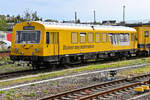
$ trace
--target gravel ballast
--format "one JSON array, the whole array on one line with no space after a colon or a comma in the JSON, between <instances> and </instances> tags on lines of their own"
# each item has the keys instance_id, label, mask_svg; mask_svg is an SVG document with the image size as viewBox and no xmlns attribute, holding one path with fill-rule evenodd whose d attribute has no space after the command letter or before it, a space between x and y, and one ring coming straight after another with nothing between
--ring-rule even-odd
<instances>
[{"instance_id":1,"label":"gravel ballast","mask_svg":"<svg viewBox=\"0 0 150 100\"><path fill-rule=\"evenodd\" d=\"M107 80L102 74L98 73L91 73L93 74L86 74L81 76L65 78L57 80L47 82L36 84L31 84L28 86L26 86L9 90L5 91L0 91L0 98L3 100L7 99L14 100L36 100L40 98L42 98L46 96L54 95L61 92L68 91L75 89L81 88L92 85L101 83L105 81L110 79L110 78L108 74L109 73L105 73L105 76L108 76ZM123 78L124 78L125 75L120 74L124 72L120 71L117 73L119 73L116 79ZM128 70L124 70L122 71L126 71ZM86 72L88 73L90 71ZM133 69L135 69L134 67Z\"/></svg>"}]
</instances>

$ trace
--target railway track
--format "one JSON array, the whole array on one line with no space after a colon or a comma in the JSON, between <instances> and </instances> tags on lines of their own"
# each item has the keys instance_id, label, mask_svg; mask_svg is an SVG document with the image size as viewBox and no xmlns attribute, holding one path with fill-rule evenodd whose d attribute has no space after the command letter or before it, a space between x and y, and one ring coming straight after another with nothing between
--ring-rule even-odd
<instances>
[{"instance_id":1,"label":"railway track","mask_svg":"<svg viewBox=\"0 0 150 100\"><path fill-rule=\"evenodd\" d=\"M78 99L79 100L86 100L97 99L110 98L110 96L109 98L110 94L115 94L113 95L117 94L117 91L119 94L119 91L123 91L122 90L126 92L126 91L130 91L131 90L135 87L144 83L145 84L147 84L149 80L146 81L138 82L130 84L124 86L120 86L116 88L111 89L104 91L89 95Z\"/></svg>"},{"instance_id":2,"label":"railway track","mask_svg":"<svg viewBox=\"0 0 150 100\"><path fill-rule=\"evenodd\" d=\"M52 68L45 68L47 67L43 68L39 69L41 70L37 69L33 69L35 70L31 69L26 70L16 71L12 72L0 73L0 80L9 79L13 78L17 78L19 76L20 77L24 77L26 75L35 75L39 73L42 73L51 72L55 70L50 69ZM143 64L141 65L135 65L126 67L118 68L114 68L108 69L110 68L106 69L101 69L101 72L95 72L97 73L108 72L109 74L110 70L120 70L129 69L136 68L148 65L150 65L150 64ZM56 69L55 71L63 70L61 69Z\"/></svg>"},{"instance_id":3,"label":"railway track","mask_svg":"<svg viewBox=\"0 0 150 100\"><path fill-rule=\"evenodd\" d=\"M0 80L5 79L11 78L19 76L24 76L24 75L33 73L33 70L29 70L31 69L27 70L19 71L4 73L0 73Z\"/></svg>"},{"instance_id":4,"label":"railway track","mask_svg":"<svg viewBox=\"0 0 150 100\"><path fill-rule=\"evenodd\" d=\"M65 69L65 67L60 66L62 67L57 67L52 65L51 67L53 67L53 68L42 68L40 70L38 69L34 70L32 69L20 71L17 71L5 73L0 73L0 80L4 79L13 78L19 76L19 77L22 76L27 75L31 75L43 72L51 72L52 70L50 69L53 69L53 71L57 71ZM108 63L113 61L109 60L107 61L101 61L103 62L97 61L93 61L87 62L87 63L82 65L80 64L73 64L69 66L76 67L74 66L79 67L84 66L92 64L98 64L102 63L100 64L104 63L108 62ZM3 58L1 59L0 57L0 60L1 60L7 56L9 56L10 52L11 51L0 51L0 56ZM134 58L134 57L131 59L136 59L138 58ZM55 69L54 67L56 67Z\"/></svg>"},{"instance_id":5,"label":"railway track","mask_svg":"<svg viewBox=\"0 0 150 100\"><path fill-rule=\"evenodd\" d=\"M43 68L39 70L37 69L35 70L31 69L19 71L10 72L4 73L0 73L0 80L9 79L13 78L17 78L18 76L21 77L22 75L22 77L26 75L35 75L39 73L42 73L51 72L51 69L45 68Z\"/></svg>"},{"instance_id":6,"label":"railway track","mask_svg":"<svg viewBox=\"0 0 150 100\"><path fill-rule=\"evenodd\" d=\"M137 76L130 78L132 79L122 79L109 82L99 84L91 86L78 89L74 90L61 93L60 93L56 95L51 96L39 99L42 100L101 100L103 97L103 100L104 100L104 97L108 97L113 95L114 94L115 96L115 92L127 90L125 89L130 90L131 88L133 92L133 87L137 86L143 83L148 83L148 79L150 78L150 74L146 74L144 75Z\"/></svg>"}]
</instances>

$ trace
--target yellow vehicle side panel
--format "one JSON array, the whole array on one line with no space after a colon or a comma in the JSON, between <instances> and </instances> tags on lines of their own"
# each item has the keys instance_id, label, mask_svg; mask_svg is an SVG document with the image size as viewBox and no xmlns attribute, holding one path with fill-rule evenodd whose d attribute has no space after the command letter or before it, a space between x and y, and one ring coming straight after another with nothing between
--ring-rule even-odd
<instances>
[{"instance_id":1,"label":"yellow vehicle side panel","mask_svg":"<svg viewBox=\"0 0 150 100\"><path fill-rule=\"evenodd\" d=\"M82 27L77 29L75 28L63 28L51 27L34 22L30 22L30 26L35 26L35 30L40 30L41 32L41 39L40 44L26 44L24 45L30 48L26 49L25 49L23 44L15 44L15 39L16 31L19 30L23 30L24 25L25 26L28 26L27 22L23 22L18 24L14 27L12 40L11 55L15 55L30 56L50 56L72 54L88 53L93 52L109 51L118 50L124 50L135 49L137 48L137 44L135 41L131 41L131 33L135 33L135 31L117 31L111 30L113 31L102 30L94 29L96 30L90 29L83 29ZM94 43L85 42L87 43L80 43L80 32L86 32L86 33L90 32L94 33L94 42L95 40L95 34L96 32L103 33L107 33L107 42L103 43L103 42L98 43L92 42ZM110 37L109 39L108 33L129 33L129 45L127 46L123 46L113 45L110 41ZM55 34L56 38L58 39L58 43L54 44L46 44L46 32L50 32L48 33L54 32L59 34ZM78 32L78 43L71 43L71 32ZM17 48L20 50L17 52L15 52L15 48ZM35 50L37 47L39 51L37 53ZM88 39L88 37L86 37L86 42ZM23 55L22 53L23 51Z\"/></svg>"}]
</instances>

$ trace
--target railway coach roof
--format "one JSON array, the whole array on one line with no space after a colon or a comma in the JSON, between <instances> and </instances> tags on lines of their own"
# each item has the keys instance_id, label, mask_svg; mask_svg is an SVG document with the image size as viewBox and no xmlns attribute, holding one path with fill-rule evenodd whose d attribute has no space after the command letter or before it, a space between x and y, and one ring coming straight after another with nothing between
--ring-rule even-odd
<instances>
[{"instance_id":1,"label":"railway coach roof","mask_svg":"<svg viewBox=\"0 0 150 100\"><path fill-rule=\"evenodd\" d=\"M89 30L95 28L93 29L101 30L105 30L110 31L108 30L115 31L132 31L136 32L137 31L133 28L121 26L109 26L99 25L85 24L78 24L64 23L49 22L47 22L35 21L36 23L40 23L41 24L46 28L59 28L63 29L61 28L66 29L88 29Z\"/></svg>"}]
</instances>

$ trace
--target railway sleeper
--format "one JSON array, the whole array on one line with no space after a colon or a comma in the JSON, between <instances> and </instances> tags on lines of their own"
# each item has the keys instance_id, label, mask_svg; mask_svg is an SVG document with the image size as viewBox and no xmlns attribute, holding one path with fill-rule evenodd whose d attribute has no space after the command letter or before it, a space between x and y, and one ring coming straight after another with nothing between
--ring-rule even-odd
<instances>
[{"instance_id":1,"label":"railway sleeper","mask_svg":"<svg viewBox=\"0 0 150 100\"><path fill-rule=\"evenodd\" d=\"M61 97L61 100L70 100L70 98L66 97Z\"/></svg>"},{"instance_id":2,"label":"railway sleeper","mask_svg":"<svg viewBox=\"0 0 150 100\"><path fill-rule=\"evenodd\" d=\"M76 99L77 97L72 95L68 95L69 99L70 98Z\"/></svg>"},{"instance_id":3,"label":"railway sleeper","mask_svg":"<svg viewBox=\"0 0 150 100\"><path fill-rule=\"evenodd\" d=\"M83 95L87 95L87 93L85 92L79 92Z\"/></svg>"}]
</instances>

